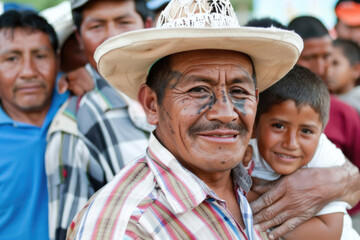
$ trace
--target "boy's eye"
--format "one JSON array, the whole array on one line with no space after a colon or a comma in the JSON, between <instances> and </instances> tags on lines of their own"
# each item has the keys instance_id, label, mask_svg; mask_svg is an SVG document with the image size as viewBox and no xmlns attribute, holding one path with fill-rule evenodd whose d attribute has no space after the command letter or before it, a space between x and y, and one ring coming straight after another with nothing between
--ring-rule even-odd
<instances>
[{"instance_id":1,"label":"boy's eye","mask_svg":"<svg viewBox=\"0 0 360 240\"><path fill-rule=\"evenodd\" d=\"M302 129L301 132L307 134L311 134L314 132L309 129Z\"/></svg>"},{"instance_id":2,"label":"boy's eye","mask_svg":"<svg viewBox=\"0 0 360 240\"><path fill-rule=\"evenodd\" d=\"M272 127L279 129L284 129L284 125L280 123L275 123L271 125L273 126Z\"/></svg>"}]
</instances>

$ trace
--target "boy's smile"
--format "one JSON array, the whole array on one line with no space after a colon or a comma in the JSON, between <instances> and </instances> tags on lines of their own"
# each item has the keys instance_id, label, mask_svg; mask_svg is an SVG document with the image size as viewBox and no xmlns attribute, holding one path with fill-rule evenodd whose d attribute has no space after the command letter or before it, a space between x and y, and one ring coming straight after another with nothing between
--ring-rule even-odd
<instances>
[{"instance_id":1,"label":"boy's smile","mask_svg":"<svg viewBox=\"0 0 360 240\"><path fill-rule=\"evenodd\" d=\"M257 126L256 127L256 137L258 142L258 146L260 154L273 169L273 170L279 174L290 174L299 168L307 164L312 158L315 153L323 127L319 116L310 105L304 105L296 106L295 102L290 99L279 104L275 105L267 112L261 115Z\"/></svg>"}]
</instances>

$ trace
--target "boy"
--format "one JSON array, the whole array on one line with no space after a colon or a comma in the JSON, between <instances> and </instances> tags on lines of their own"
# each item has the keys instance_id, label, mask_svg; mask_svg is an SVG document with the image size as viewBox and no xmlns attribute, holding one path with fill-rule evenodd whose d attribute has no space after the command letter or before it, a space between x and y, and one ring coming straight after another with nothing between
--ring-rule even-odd
<instances>
[{"instance_id":1,"label":"boy","mask_svg":"<svg viewBox=\"0 0 360 240\"><path fill-rule=\"evenodd\" d=\"M331 70L329 73L327 84L330 91L338 96L342 100L353 106L360 114L360 86L356 86L356 82L360 75L360 47L356 43L349 40L337 39L333 41L334 50L333 48L333 59L331 65Z\"/></svg>"},{"instance_id":2,"label":"boy","mask_svg":"<svg viewBox=\"0 0 360 240\"><path fill-rule=\"evenodd\" d=\"M255 124L254 135L257 139L252 139L250 143L254 150L252 160L255 166L251 176L268 181L272 181L283 175L291 174L299 168L310 167L325 167L344 165L345 159L341 151L334 146L325 136L322 132L328 120L330 99L326 84L315 74L302 66L295 66L285 77L271 87L260 94ZM342 202L333 202L320 211L317 216L311 219L284 236L285 239L336 239L360 239L357 233L352 229L351 220L346 211L347 204ZM248 198L250 202L256 199L256 193L250 192Z\"/></svg>"}]
</instances>

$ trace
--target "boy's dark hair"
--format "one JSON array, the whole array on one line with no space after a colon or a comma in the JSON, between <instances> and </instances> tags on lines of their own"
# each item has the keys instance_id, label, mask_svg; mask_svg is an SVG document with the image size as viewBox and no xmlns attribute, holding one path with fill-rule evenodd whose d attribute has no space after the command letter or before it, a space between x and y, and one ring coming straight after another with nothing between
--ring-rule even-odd
<instances>
[{"instance_id":1,"label":"boy's dark hair","mask_svg":"<svg viewBox=\"0 0 360 240\"><path fill-rule=\"evenodd\" d=\"M135 8L136 12L140 15L144 23L148 17L153 17L153 12L147 8L146 4L146 0L119 0L122 1L134 1L135 3ZM84 8L89 2L102 1L104 0L91 0L80 7L72 10L72 12L74 24L80 33L80 29L83 18L83 17L82 13Z\"/></svg>"},{"instance_id":2,"label":"boy's dark hair","mask_svg":"<svg viewBox=\"0 0 360 240\"><path fill-rule=\"evenodd\" d=\"M36 12L29 10L20 11L16 10L9 10L0 15L0 30L5 29L9 30L13 35L15 28L22 28L30 31L31 32L36 31L40 31L48 35L50 42L55 53L57 52L58 48L58 42L56 34L53 28L43 17L39 16Z\"/></svg>"},{"instance_id":3,"label":"boy's dark hair","mask_svg":"<svg viewBox=\"0 0 360 240\"><path fill-rule=\"evenodd\" d=\"M254 27L261 27L265 28L272 27L272 26L277 28L284 29L285 29L286 31L287 27L278 21L274 19L267 17L264 18L254 19L249 20L245 25L245 26Z\"/></svg>"},{"instance_id":4,"label":"boy's dark hair","mask_svg":"<svg viewBox=\"0 0 360 240\"><path fill-rule=\"evenodd\" d=\"M319 116L324 128L328 120L329 116L330 96L326 85L319 76L308 69L299 65L295 65L293 69L279 81L264 91L260 93L259 100L255 122L258 123L259 119L261 115L268 112L272 107L282 103L283 101L291 100L295 102L296 106L300 107L304 105L310 105Z\"/></svg>"},{"instance_id":5,"label":"boy's dark hair","mask_svg":"<svg viewBox=\"0 0 360 240\"><path fill-rule=\"evenodd\" d=\"M360 62L360 48L357 43L354 42L350 40L341 39L337 39L333 41L333 46L341 49L344 55L349 61L351 66L352 66L355 64Z\"/></svg>"},{"instance_id":6,"label":"boy's dark hair","mask_svg":"<svg viewBox=\"0 0 360 240\"><path fill-rule=\"evenodd\" d=\"M294 19L289 23L288 28L289 30L293 30L298 34L299 34L302 39L314 38L318 38L326 36L329 36L329 33L327 29L322 22L318 19L314 17L310 16L301 16Z\"/></svg>"}]
</instances>

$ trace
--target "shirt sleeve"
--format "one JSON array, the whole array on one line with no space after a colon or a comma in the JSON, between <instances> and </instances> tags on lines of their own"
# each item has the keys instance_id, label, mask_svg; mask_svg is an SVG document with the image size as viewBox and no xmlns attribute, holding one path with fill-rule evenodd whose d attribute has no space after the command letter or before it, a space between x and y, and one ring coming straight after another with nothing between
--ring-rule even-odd
<instances>
[{"instance_id":1,"label":"shirt sleeve","mask_svg":"<svg viewBox=\"0 0 360 240\"><path fill-rule=\"evenodd\" d=\"M311 161L307 166L307 167L312 168L321 168L339 166L343 165L345 162L345 157L341 150L326 137L325 134L321 134L317 149Z\"/></svg>"}]
</instances>

